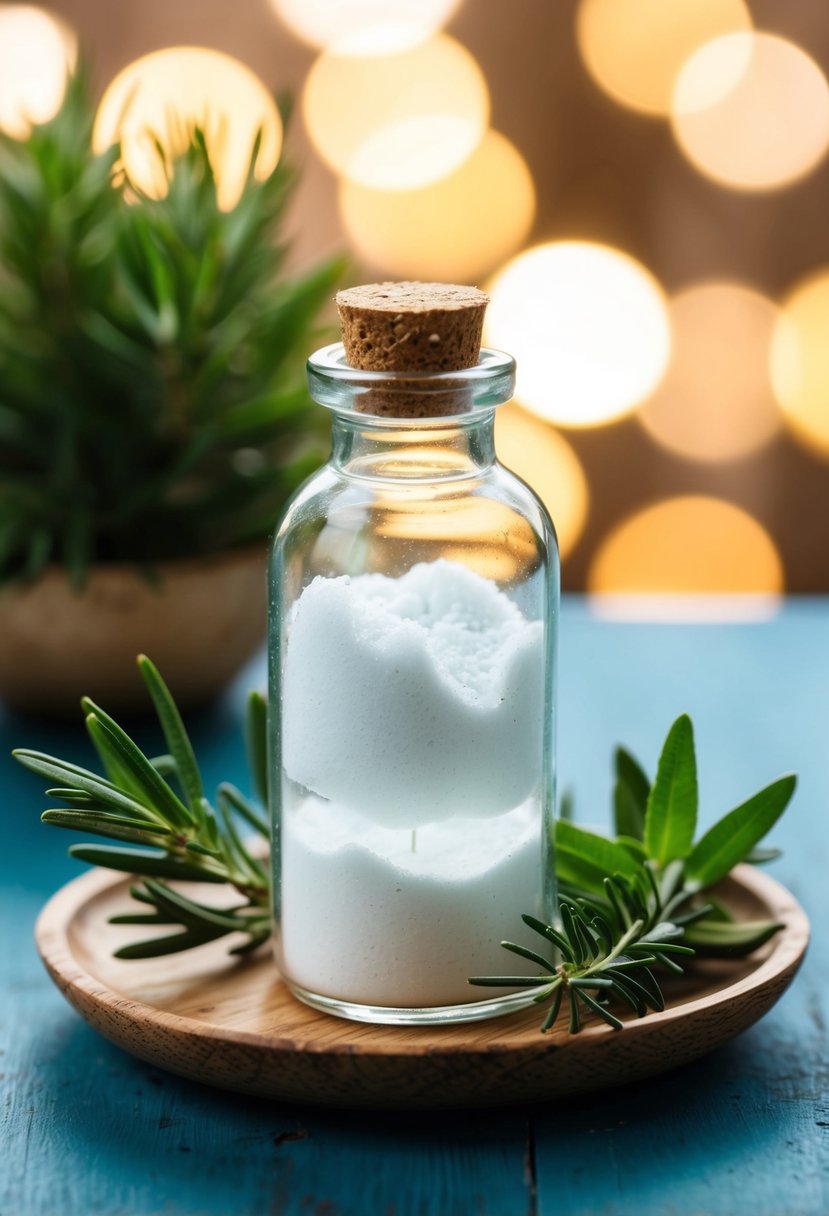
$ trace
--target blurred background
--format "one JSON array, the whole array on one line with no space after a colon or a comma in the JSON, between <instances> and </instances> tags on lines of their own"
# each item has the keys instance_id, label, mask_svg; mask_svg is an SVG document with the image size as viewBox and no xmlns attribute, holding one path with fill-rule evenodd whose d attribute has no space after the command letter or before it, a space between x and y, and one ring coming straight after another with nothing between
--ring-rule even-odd
<instances>
[{"instance_id":1,"label":"blurred background","mask_svg":"<svg viewBox=\"0 0 829 1216\"><path fill-rule=\"evenodd\" d=\"M164 47L214 47L246 65L269 91L295 96L285 153L302 171L288 222L296 268L344 248L351 253L359 279L412 277L477 283L492 294L485 340L519 358L518 399L498 419L500 455L548 501L560 532L565 588L607 593L756 593L764 611L781 592L829 592L829 10L811 0L457 0L199 0L56 0L49 11L0 5L0 124L12 130L21 87L29 89L29 113L59 104L68 45L88 48L102 101L99 122L114 131L126 100L175 95L170 103L225 116L228 149L248 107L257 123L255 79L223 77L212 62L147 62L115 80L134 60Z\"/></svg>"}]
</instances>

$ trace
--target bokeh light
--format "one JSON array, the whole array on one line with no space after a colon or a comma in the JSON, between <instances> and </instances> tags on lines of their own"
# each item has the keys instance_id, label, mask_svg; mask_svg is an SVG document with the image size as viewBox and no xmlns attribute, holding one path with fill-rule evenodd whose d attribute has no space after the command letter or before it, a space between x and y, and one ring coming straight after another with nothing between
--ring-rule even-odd
<instances>
[{"instance_id":1,"label":"bokeh light","mask_svg":"<svg viewBox=\"0 0 829 1216\"><path fill-rule=\"evenodd\" d=\"M504 405L496 413L495 438L496 451L500 461L532 487L547 507L554 522L562 559L570 553L582 534L587 519L589 496L587 480L582 466L570 444L548 424L514 405Z\"/></svg>"},{"instance_id":2,"label":"bokeh light","mask_svg":"<svg viewBox=\"0 0 829 1216\"><path fill-rule=\"evenodd\" d=\"M592 77L617 102L643 112L662 116L670 111L671 97L677 74L685 60L701 45L723 34L751 29L752 20L744 0L582 0L577 15L577 38L582 57Z\"/></svg>"},{"instance_id":3,"label":"bokeh light","mask_svg":"<svg viewBox=\"0 0 829 1216\"><path fill-rule=\"evenodd\" d=\"M74 33L61 21L46 10L31 5L0 5L0 129L16 138L26 138L33 125L46 122L53 118L62 103L68 76L76 61L77 45Z\"/></svg>"},{"instance_id":4,"label":"bokeh light","mask_svg":"<svg viewBox=\"0 0 829 1216\"><path fill-rule=\"evenodd\" d=\"M772 343L771 372L775 395L793 432L810 448L825 457L829 456L829 268L822 268L797 284L784 300Z\"/></svg>"},{"instance_id":5,"label":"bokeh light","mask_svg":"<svg viewBox=\"0 0 829 1216\"><path fill-rule=\"evenodd\" d=\"M715 39L693 53L678 76L672 102L672 127L680 147L697 170L721 184L741 190L767 190L785 186L805 176L820 162L829 147L829 86L821 69L804 51L786 39L766 33L733 33Z\"/></svg>"},{"instance_id":6,"label":"bokeh light","mask_svg":"<svg viewBox=\"0 0 829 1216\"><path fill-rule=\"evenodd\" d=\"M535 191L528 165L509 139L490 129L470 157L452 174L418 190L398 191L371 189L346 180L341 182L339 196L340 210L347 232L358 255L371 265L400 278L442 281L474 281L510 256L522 244L532 224L535 210Z\"/></svg>"},{"instance_id":7,"label":"bokeh light","mask_svg":"<svg viewBox=\"0 0 829 1216\"><path fill-rule=\"evenodd\" d=\"M737 282L718 281L696 284L675 296L670 303L673 344L668 372L655 394L643 404L637 416L653 438L666 448L685 457L703 461L724 461L746 456L764 447L780 428L780 415L772 391L767 361L778 310L767 297Z\"/></svg>"},{"instance_id":8,"label":"bokeh light","mask_svg":"<svg viewBox=\"0 0 829 1216\"><path fill-rule=\"evenodd\" d=\"M609 615L630 615L656 618L751 617L773 611L785 585L782 563L773 539L755 518L730 502L703 496L669 498L640 510L616 526L599 547L588 573L588 591L602 600L598 608ZM706 605L699 601L702 596L720 597L722 602ZM633 596L633 605L623 602Z\"/></svg>"},{"instance_id":9,"label":"bokeh light","mask_svg":"<svg viewBox=\"0 0 829 1216\"><path fill-rule=\"evenodd\" d=\"M504 583L523 582L537 567L539 553L537 538L529 521L508 504L484 497L464 496L449 500L419 489L417 495L393 494L377 500L377 527L372 544L371 561L374 568L396 576L404 573L412 563L433 561L440 557L461 563L485 577ZM341 541L326 527L315 546L315 559L324 569L330 544L337 545ZM428 507L431 496L435 498L434 508Z\"/></svg>"},{"instance_id":10,"label":"bokeh light","mask_svg":"<svg viewBox=\"0 0 829 1216\"><path fill-rule=\"evenodd\" d=\"M229 210L238 200L246 179L255 138L261 130L261 143L255 169L256 178L265 178L277 164L282 146L282 123L275 102L264 84L247 66L222 52L198 47L173 47L154 52L131 63L107 86L96 115L93 142L99 152L120 139L122 150L122 165L131 183L151 197L162 197L166 191L166 171L154 143L158 140L169 157L186 149L195 127L203 129L216 178L220 206Z\"/></svg>"},{"instance_id":11,"label":"bokeh light","mask_svg":"<svg viewBox=\"0 0 829 1216\"><path fill-rule=\"evenodd\" d=\"M304 120L317 151L334 171L362 185L382 189L413 189L435 181L454 171L476 148L486 129L489 113L489 95L482 72L471 54L453 38L440 34L408 50L386 55L359 55L327 51L320 56L309 73L303 95Z\"/></svg>"},{"instance_id":12,"label":"bokeh light","mask_svg":"<svg viewBox=\"0 0 829 1216\"><path fill-rule=\"evenodd\" d=\"M270 0L271 6L278 16L297 37L314 46L326 48L384 29L398 50L414 45L437 31L452 17L460 0Z\"/></svg>"},{"instance_id":13,"label":"bokeh light","mask_svg":"<svg viewBox=\"0 0 829 1216\"><path fill-rule=\"evenodd\" d=\"M514 258L490 283L491 301L484 330L486 344L512 352L519 363L516 395L520 403L550 421L581 428L604 423L628 412L655 388L665 370L670 350L670 331L665 298L655 279L640 263L621 251L608 246L580 241L560 241L536 246Z\"/></svg>"}]
</instances>

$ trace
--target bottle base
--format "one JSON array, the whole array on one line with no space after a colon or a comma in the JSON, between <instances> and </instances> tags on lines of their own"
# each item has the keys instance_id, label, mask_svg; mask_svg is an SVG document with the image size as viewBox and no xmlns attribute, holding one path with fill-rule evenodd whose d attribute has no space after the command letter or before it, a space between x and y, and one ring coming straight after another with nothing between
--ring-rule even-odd
<instances>
[{"instance_id":1,"label":"bottle base","mask_svg":"<svg viewBox=\"0 0 829 1216\"><path fill-rule=\"evenodd\" d=\"M379 1025L414 1026L450 1025L483 1020L506 1015L525 1008L532 1003L533 989L498 997L461 1004L415 1008L378 1006L345 1001L315 993L288 982L287 987L297 999L313 1008L347 1020Z\"/></svg>"}]
</instances>

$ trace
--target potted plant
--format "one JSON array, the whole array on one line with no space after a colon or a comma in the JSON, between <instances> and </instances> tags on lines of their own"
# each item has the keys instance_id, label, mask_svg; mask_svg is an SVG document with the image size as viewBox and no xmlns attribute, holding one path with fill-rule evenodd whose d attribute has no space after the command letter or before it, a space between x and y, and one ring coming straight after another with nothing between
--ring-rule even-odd
<instances>
[{"instance_id":1,"label":"potted plant","mask_svg":"<svg viewBox=\"0 0 829 1216\"><path fill-rule=\"evenodd\" d=\"M294 175L281 163L261 182L252 171L234 208L220 210L207 145L198 131L168 166L168 192L160 201L138 195L117 173L118 148L97 156L91 148L94 109L83 69L70 80L60 113L21 141L0 135L0 697L21 708L59 713L75 707L84 687L126 710L142 696L133 668L136 650L158 654L182 703L197 703L214 694L262 641L265 617L264 545L283 501L323 456L324 437L304 385L304 355L318 340L317 317L344 272L342 259L331 259L299 277L284 274L285 246L278 234Z\"/></svg>"}]
</instances>

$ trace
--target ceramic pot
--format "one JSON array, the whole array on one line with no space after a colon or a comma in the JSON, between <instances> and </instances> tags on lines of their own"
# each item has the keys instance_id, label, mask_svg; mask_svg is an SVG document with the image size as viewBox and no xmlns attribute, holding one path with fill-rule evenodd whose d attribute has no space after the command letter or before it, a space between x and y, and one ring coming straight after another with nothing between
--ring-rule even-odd
<instances>
[{"instance_id":1,"label":"ceramic pot","mask_svg":"<svg viewBox=\"0 0 829 1216\"><path fill-rule=\"evenodd\" d=\"M135 664L136 654L146 653L161 671L181 707L200 705L217 695L264 641L266 622L266 545L221 554L159 563L155 569L158 579L151 582L131 565L111 564L94 566L81 593L73 590L61 568L50 568L35 584L0 590L0 698L19 710L62 717L77 716L79 697L86 693L110 712L143 712L151 706Z\"/></svg>"}]
</instances>

